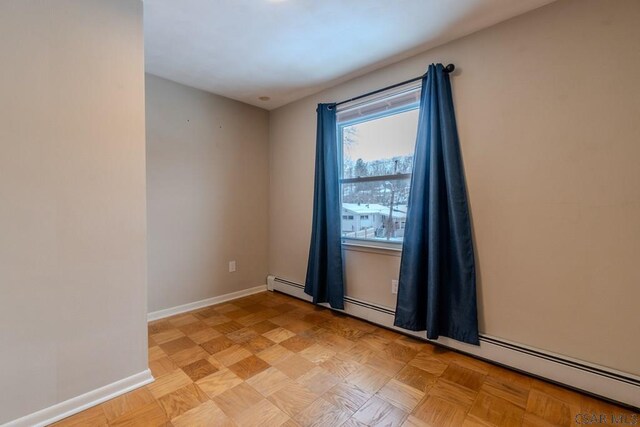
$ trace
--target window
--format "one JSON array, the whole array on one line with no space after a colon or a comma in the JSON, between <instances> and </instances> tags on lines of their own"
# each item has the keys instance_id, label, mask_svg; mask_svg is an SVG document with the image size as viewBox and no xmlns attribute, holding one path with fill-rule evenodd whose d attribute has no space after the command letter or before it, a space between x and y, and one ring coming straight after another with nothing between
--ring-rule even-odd
<instances>
[{"instance_id":1,"label":"window","mask_svg":"<svg viewBox=\"0 0 640 427\"><path fill-rule=\"evenodd\" d=\"M352 239L400 244L403 240L417 127L420 90L420 81L412 84L386 91L357 103L338 107L338 135L341 157L341 201L343 211L355 214L359 220L355 225L352 216L343 215L342 228L342 236L345 241Z\"/></svg>"}]
</instances>

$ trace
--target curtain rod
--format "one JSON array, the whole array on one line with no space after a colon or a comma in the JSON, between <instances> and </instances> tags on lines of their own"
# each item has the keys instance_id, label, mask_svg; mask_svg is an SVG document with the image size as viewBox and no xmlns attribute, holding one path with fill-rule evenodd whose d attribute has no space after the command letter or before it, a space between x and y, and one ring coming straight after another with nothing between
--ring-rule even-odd
<instances>
[{"instance_id":1,"label":"curtain rod","mask_svg":"<svg viewBox=\"0 0 640 427\"><path fill-rule=\"evenodd\" d=\"M422 75L396 84L395 84L379 89L345 100L341 101L335 104L336 107L340 105L382 92L391 89L419 80L423 79L426 75L426 73ZM455 69L455 64L448 64L443 70L447 73L452 73Z\"/></svg>"}]
</instances>

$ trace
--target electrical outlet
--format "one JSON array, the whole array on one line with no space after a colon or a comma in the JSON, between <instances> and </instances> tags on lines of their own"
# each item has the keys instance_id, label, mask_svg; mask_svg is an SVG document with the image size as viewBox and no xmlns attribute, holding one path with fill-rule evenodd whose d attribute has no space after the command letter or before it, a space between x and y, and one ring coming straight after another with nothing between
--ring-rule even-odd
<instances>
[{"instance_id":1,"label":"electrical outlet","mask_svg":"<svg viewBox=\"0 0 640 427\"><path fill-rule=\"evenodd\" d=\"M235 260L233 261L229 261L229 272L235 272L236 270L236 262Z\"/></svg>"},{"instance_id":2,"label":"electrical outlet","mask_svg":"<svg viewBox=\"0 0 640 427\"><path fill-rule=\"evenodd\" d=\"M392 294L397 294L398 292L398 280L392 280L391 283L391 290Z\"/></svg>"}]
</instances>

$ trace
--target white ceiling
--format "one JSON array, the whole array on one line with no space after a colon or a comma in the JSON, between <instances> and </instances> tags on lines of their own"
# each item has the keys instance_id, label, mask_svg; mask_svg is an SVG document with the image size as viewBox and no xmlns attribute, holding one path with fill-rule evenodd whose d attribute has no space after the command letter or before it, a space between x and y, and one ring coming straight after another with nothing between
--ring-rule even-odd
<instances>
[{"instance_id":1,"label":"white ceiling","mask_svg":"<svg viewBox=\"0 0 640 427\"><path fill-rule=\"evenodd\" d=\"M554 0L144 0L146 70L151 74L268 109L272 109L356 76L423 51L549 3ZM272 100L260 101L260 96L268 96Z\"/></svg>"}]
</instances>

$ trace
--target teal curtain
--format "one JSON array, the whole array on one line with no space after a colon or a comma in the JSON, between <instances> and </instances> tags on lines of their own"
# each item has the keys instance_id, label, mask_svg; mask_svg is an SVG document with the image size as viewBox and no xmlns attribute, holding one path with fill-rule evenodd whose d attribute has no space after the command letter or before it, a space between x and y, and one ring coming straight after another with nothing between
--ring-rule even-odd
<instances>
[{"instance_id":1,"label":"teal curtain","mask_svg":"<svg viewBox=\"0 0 640 427\"><path fill-rule=\"evenodd\" d=\"M313 297L313 304L328 302L332 308L344 309L344 290L341 236L338 149L335 104L319 104L317 110L317 131L312 232L304 291Z\"/></svg>"},{"instance_id":2,"label":"teal curtain","mask_svg":"<svg viewBox=\"0 0 640 427\"><path fill-rule=\"evenodd\" d=\"M471 344L479 345L477 314L476 283L473 244L463 167L458 137L449 75L441 64L431 64L422 83L418 129L401 262L396 312L394 324L399 327L416 331L426 330L428 339L437 339L440 335Z\"/></svg>"}]
</instances>

